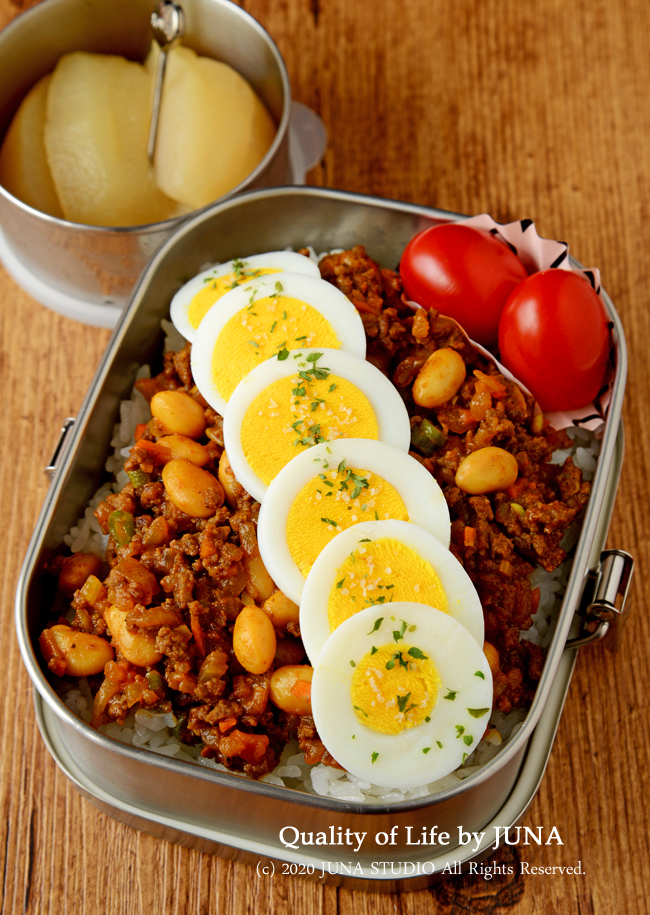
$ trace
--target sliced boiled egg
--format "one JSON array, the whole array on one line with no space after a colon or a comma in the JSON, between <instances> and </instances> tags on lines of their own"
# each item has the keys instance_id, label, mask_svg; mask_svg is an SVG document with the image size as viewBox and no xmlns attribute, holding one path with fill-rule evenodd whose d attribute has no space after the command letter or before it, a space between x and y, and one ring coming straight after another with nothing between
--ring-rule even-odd
<instances>
[{"instance_id":1,"label":"sliced boiled egg","mask_svg":"<svg viewBox=\"0 0 650 915\"><path fill-rule=\"evenodd\" d=\"M236 478L255 499L262 501L271 482L290 460L315 444L345 438L365 438L383 441L406 452L410 446L410 421L405 405L397 390L385 375L369 362L341 350L323 349L299 349L289 353L286 359L271 358L255 368L239 383L228 402L223 429L225 448Z\"/></svg>"},{"instance_id":2,"label":"sliced boiled egg","mask_svg":"<svg viewBox=\"0 0 650 915\"><path fill-rule=\"evenodd\" d=\"M366 439L340 439L313 446L291 460L271 482L261 507L258 526L258 541L263 560L276 585L293 601L299 604L306 578L320 553L340 532L364 521L394 519L412 522L426 529L448 546L450 538L450 521L448 508L440 487L428 471L407 453L383 442Z\"/></svg>"},{"instance_id":3,"label":"sliced boiled egg","mask_svg":"<svg viewBox=\"0 0 650 915\"><path fill-rule=\"evenodd\" d=\"M280 277L263 276L232 289L223 296L218 307L207 312L192 346L191 366L194 379L201 394L216 411L223 415L228 401L239 382L253 369L271 357L286 359L290 351L302 346L342 349L361 358L365 357L366 340L364 328L358 312L348 298L334 286L320 278L284 272Z\"/></svg>"},{"instance_id":4,"label":"sliced boiled egg","mask_svg":"<svg viewBox=\"0 0 650 915\"><path fill-rule=\"evenodd\" d=\"M314 669L311 696L313 716L319 736L336 761L355 776L377 785L402 789L424 785L437 780L458 768L476 747L486 728L492 705L492 677L488 663L476 639L455 618L432 607L417 603L397 602L385 607L370 607L350 617L335 630L324 645Z\"/></svg>"},{"instance_id":5,"label":"sliced boiled egg","mask_svg":"<svg viewBox=\"0 0 650 915\"><path fill-rule=\"evenodd\" d=\"M449 614L469 631L481 647L484 640L484 620L481 604L475 588L461 564L435 536L415 524L396 520L362 522L340 533L320 553L307 577L300 601L300 629L303 642L312 665L317 661L323 646L333 631L352 616L370 606L381 607L392 613L393 602L405 601L426 604Z\"/></svg>"},{"instance_id":6,"label":"sliced boiled egg","mask_svg":"<svg viewBox=\"0 0 650 915\"><path fill-rule=\"evenodd\" d=\"M171 319L178 331L189 341L193 341L198 327L208 310L228 291L259 276L287 272L310 275L316 277L320 276L317 264L310 258L295 252L281 251L255 255L240 259L235 259L206 269L187 282L174 296L171 303Z\"/></svg>"}]
</instances>

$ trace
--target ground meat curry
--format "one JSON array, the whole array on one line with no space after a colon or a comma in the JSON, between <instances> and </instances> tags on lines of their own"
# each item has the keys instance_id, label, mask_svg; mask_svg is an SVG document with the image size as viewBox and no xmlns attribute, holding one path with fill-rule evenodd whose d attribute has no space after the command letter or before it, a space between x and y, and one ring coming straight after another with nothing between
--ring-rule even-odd
<instances>
[{"instance_id":1,"label":"ground meat curry","mask_svg":"<svg viewBox=\"0 0 650 915\"><path fill-rule=\"evenodd\" d=\"M124 720L133 706L175 712L175 734L182 742L202 744L202 754L257 779L274 768L287 741L295 737L308 762L336 764L323 747L308 711L308 684L296 693L296 702L286 703L271 690L274 671L305 663L296 607L275 588L260 560L256 532L259 504L236 482L223 449L222 420L205 402L192 381L189 343L179 352L165 354L162 372L136 384L149 401L167 391L191 399L196 429L173 443L156 417L136 431L136 442L125 465L130 481L119 494L108 495L94 513L109 540L104 563L90 553L56 558L49 568L59 578L58 619L40 635L41 650L51 672L58 677L79 676L87 672L75 665L75 646L95 655L89 681L94 698L92 725ZM451 550L465 568L478 592L485 616L485 651L494 676L494 707L504 712L529 705L542 671L543 651L519 634L530 627L540 593L531 587L529 575L537 565L551 572L566 558L561 539L588 501L589 487L569 457L562 467L549 463L553 450L569 445L567 437L551 428L530 397L500 374L494 364L473 348L456 324L433 311L415 310L407 303L398 272L381 269L360 246L320 261L321 277L338 287L359 310L367 337L367 358L391 379L403 397L411 419L413 456L434 476L444 492L451 516ZM232 645L236 621L246 607L261 607L272 622L274 653L272 667L259 674L243 668ZM458 469L471 455L491 448L505 454L515 472L512 484L493 492L473 492L458 486ZM418 388L434 353L460 367L456 391L442 403L429 403ZM201 504L191 509L174 497L173 464L185 461L188 447L200 448L192 473L201 473Z\"/></svg>"}]
</instances>

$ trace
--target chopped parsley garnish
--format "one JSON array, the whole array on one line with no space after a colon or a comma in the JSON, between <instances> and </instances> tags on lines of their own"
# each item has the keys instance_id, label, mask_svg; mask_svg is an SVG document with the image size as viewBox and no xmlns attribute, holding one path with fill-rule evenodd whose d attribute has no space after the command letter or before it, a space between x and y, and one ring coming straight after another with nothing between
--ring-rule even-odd
<instances>
[{"instance_id":1,"label":"chopped parsley garnish","mask_svg":"<svg viewBox=\"0 0 650 915\"><path fill-rule=\"evenodd\" d=\"M405 716L407 716L409 711L418 707L418 703L413 703L405 707L404 709L400 708L400 711L404 712ZM406 702L410 696L410 692L405 698L404 706ZM398 697L398 705L400 705L399 700L402 697Z\"/></svg>"},{"instance_id":2,"label":"chopped parsley garnish","mask_svg":"<svg viewBox=\"0 0 650 915\"><path fill-rule=\"evenodd\" d=\"M379 755L379 753L375 751L376 752L373 752L371 757L373 765L375 763Z\"/></svg>"},{"instance_id":3,"label":"chopped parsley garnish","mask_svg":"<svg viewBox=\"0 0 650 915\"><path fill-rule=\"evenodd\" d=\"M393 637L395 642L398 642L403 639L408 625L405 621L402 620L402 625L399 630L393 630Z\"/></svg>"},{"instance_id":4,"label":"chopped parsley garnish","mask_svg":"<svg viewBox=\"0 0 650 915\"><path fill-rule=\"evenodd\" d=\"M330 524L336 527L338 526L336 521L332 519L321 517L321 521L326 524L331 525Z\"/></svg>"},{"instance_id":5,"label":"chopped parsley garnish","mask_svg":"<svg viewBox=\"0 0 650 915\"><path fill-rule=\"evenodd\" d=\"M447 694L443 698L451 701L455 700L457 693L457 691L455 691L449 690Z\"/></svg>"},{"instance_id":6,"label":"chopped parsley garnish","mask_svg":"<svg viewBox=\"0 0 650 915\"><path fill-rule=\"evenodd\" d=\"M249 342L248 340L249 345L250 345L255 348L259 348L259 344L255 341L254 340L250 340Z\"/></svg>"},{"instance_id":7,"label":"chopped parsley garnish","mask_svg":"<svg viewBox=\"0 0 650 915\"><path fill-rule=\"evenodd\" d=\"M387 670L392 670L395 665L395 661L398 661L399 665L404 668L408 670L408 663L404 659L400 651L396 651L385 665Z\"/></svg>"},{"instance_id":8,"label":"chopped parsley garnish","mask_svg":"<svg viewBox=\"0 0 650 915\"><path fill-rule=\"evenodd\" d=\"M275 321L272 325L270 329L270 333L273 333L277 325L277 321Z\"/></svg>"},{"instance_id":9,"label":"chopped parsley garnish","mask_svg":"<svg viewBox=\"0 0 650 915\"><path fill-rule=\"evenodd\" d=\"M331 393L336 389L337 385L334 383L332 383L329 388L327 393Z\"/></svg>"},{"instance_id":10,"label":"chopped parsley garnish","mask_svg":"<svg viewBox=\"0 0 650 915\"><path fill-rule=\"evenodd\" d=\"M470 735L465 735L463 738L463 742L468 746L470 746L473 742L473 737Z\"/></svg>"},{"instance_id":11,"label":"chopped parsley garnish","mask_svg":"<svg viewBox=\"0 0 650 915\"><path fill-rule=\"evenodd\" d=\"M426 747L427 748L423 748L423 753L426 754L430 751L431 748L430 747Z\"/></svg>"},{"instance_id":12,"label":"chopped parsley garnish","mask_svg":"<svg viewBox=\"0 0 650 915\"><path fill-rule=\"evenodd\" d=\"M416 647L409 648L408 654L412 657L419 660L427 660L428 658L420 649Z\"/></svg>"},{"instance_id":13,"label":"chopped parsley garnish","mask_svg":"<svg viewBox=\"0 0 650 915\"><path fill-rule=\"evenodd\" d=\"M368 538L364 538L358 541L360 543L368 542L370 542L372 541Z\"/></svg>"},{"instance_id":14,"label":"chopped parsley garnish","mask_svg":"<svg viewBox=\"0 0 650 915\"><path fill-rule=\"evenodd\" d=\"M436 742L439 748L443 748L443 744L438 740Z\"/></svg>"},{"instance_id":15,"label":"chopped parsley garnish","mask_svg":"<svg viewBox=\"0 0 650 915\"><path fill-rule=\"evenodd\" d=\"M283 361L287 359L289 354L289 352L286 348L282 348L278 353L277 357L279 361Z\"/></svg>"},{"instance_id":16,"label":"chopped parsley garnish","mask_svg":"<svg viewBox=\"0 0 650 915\"><path fill-rule=\"evenodd\" d=\"M462 763L460 764L464 764L469 755L468 753L464 753L462 759Z\"/></svg>"},{"instance_id":17,"label":"chopped parsley garnish","mask_svg":"<svg viewBox=\"0 0 650 915\"><path fill-rule=\"evenodd\" d=\"M338 589L342 588L343 584L344 584L346 579L345 578L345 577L335 584L337 589Z\"/></svg>"},{"instance_id":18,"label":"chopped parsley garnish","mask_svg":"<svg viewBox=\"0 0 650 915\"><path fill-rule=\"evenodd\" d=\"M278 280L275 284L275 288L278 293L282 293L283 291L283 287L282 285Z\"/></svg>"},{"instance_id":19,"label":"chopped parsley garnish","mask_svg":"<svg viewBox=\"0 0 650 915\"><path fill-rule=\"evenodd\" d=\"M489 708L475 709L468 708L467 710L469 714L473 717L477 719L485 715L490 710Z\"/></svg>"},{"instance_id":20,"label":"chopped parsley garnish","mask_svg":"<svg viewBox=\"0 0 650 915\"><path fill-rule=\"evenodd\" d=\"M350 660L350 666L354 668L356 667L356 663L352 660Z\"/></svg>"},{"instance_id":21,"label":"chopped parsley garnish","mask_svg":"<svg viewBox=\"0 0 650 915\"><path fill-rule=\"evenodd\" d=\"M374 645L373 647L372 645L370 654L373 655L375 652L376 654L378 650Z\"/></svg>"},{"instance_id":22,"label":"chopped parsley garnish","mask_svg":"<svg viewBox=\"0 0 650 915\"><path fill-rule=\"evenodd\" d=\"M374 625L372 629L368 634L368 635L378 630L382 623L384 618L382 617L381 617L376 620Z\"/></svg>"},{"instance_id":23,"label":"chopped parsley garnish","mask_svg":"<svg viewBox=\"0 0 650 915\"><path fill-rule=\"evenodd\" d=\"M460 725L456 725L455 728L457 731L457 739L461 737L464 733L465 729L465 727Z\"/></svg>"},{"instance_id":24,"label":"chopped parsley garnish","mask_svg":"<svg viewBox=\"0 0 650 915\"><path fill-rule=\"evenodd\" d=\"M360 712L366 717L368 717L368 715L364 710L359 707L355 705L353 707L356 711Z\"/></svg>"},{"instance_id":25,"label":"chopped parsley garnish","mask_svg":"<svg viewBox=\"0 0 650 915\"><path fill-rule=\"evenodd\" d=\"M483 672L479 670L474 673L474 676L478 677L484 680L485 678L485 676Z\"/></svg>"},{"instance_id":26,"label":"chopped parsley garnish","mask_svg":"<svg viewBox=\"0 0 650 915\"><path fill-rule=\"evenodd\" d=\"M399 695L395 698L397 698L398 709L400 713L405 713L406 707L409 699L412 693L410 692L403 696Z\"/></svg>"}]
</instances>

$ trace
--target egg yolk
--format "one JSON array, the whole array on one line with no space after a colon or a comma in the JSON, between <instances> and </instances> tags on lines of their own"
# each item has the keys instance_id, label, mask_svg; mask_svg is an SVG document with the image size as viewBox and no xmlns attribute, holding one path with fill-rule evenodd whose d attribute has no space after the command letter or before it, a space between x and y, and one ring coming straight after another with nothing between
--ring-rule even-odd
<instances>
[{"instance_id":1,"label":"egg yolk","mask_svg":"<svg viewBox=\"0 0 650 915\"><path fill-rule=\"evenodd\" d=\"M238 312L225 324L218 336L212 355L212 376L214 385L224 399L228 400L237 384L256 366L267 359L301 347L320 346L336 349L341 345L333 328L323 315L313 306L292 297L282 295L282 285L280 281L276 282L277 294L255 300L253 292L249 305Z\"/></svg>"},{"instance_id":2,"label":"egg yolk","mask_svg":"<svg viewBox=\"0 0 650 915\"><path fill-rule=\"evenodd\" d=\"M393 643L374 648L357 663L352 676L351 697L356 716L368 728L379 733L396 734L420 724L429 716L435 704L441 681L433 663L419 648L404 644Z\"/></svg>"},{"instance_id":3,"label":"egg yolk","mask_svg":"<svg viewBox=\"0 0 650 915\"><path fill-rule=\"evenodd\" d=\"M411 548L392 538L381 538L376 540L360 543L358 548L348 556L336 573L335 584L331 589L328 601L328 618L331 632L347 619L368 606L388 603L394 601L406 601L426 604L448 613L448 602L439 578L432 565Z\"/></svg>"},{"instance_id":4,"label":"egg yolk","mask_svg":"<svg viewBox=\"0 0 650 915\"><path fill-rule=\"evenodd\" d=\"M238 268L232 272L220 276L206 277L203 288L194 296L190 302L187 315L190 325L196 329L212 305L227 292L255 277L280 272L280 268L268 268L246 269L246 262L236 262Z\"/></svg>"},{"instance_id":5,"label":"egg yolk","mask_svg":"<svg viewBox=\"0 0 650 915\"><path fill-rule=\"evenodd\" d=\"M288 516L286 530L287 545L294 561L306 578L317 557L327 544L341 531L363 521L392 519L409 520L406 506L396 489L381 477L364 470L347 468L343 460L336 469L332 469L326 460L320 464L323 470L302 489L292 504Z\"/></svg>"},{"instance_id":6,"label":"egg yolk","mask_svg":"<svg viewBox=\"0 0 650 915\"><path fill-rule=\"evenodd\" d=\"M268 485L284 466L296 455L312 445L341 438L378 439L378 426L374 410L364 394L353 384L346 379L330 374L324 369L317 369L325 378L305 378L310 371L308 362L301 374L282 378L271 384L254 399L245 414L241 429L241 444L249 467Z\"/></svg>"}]
</instances>

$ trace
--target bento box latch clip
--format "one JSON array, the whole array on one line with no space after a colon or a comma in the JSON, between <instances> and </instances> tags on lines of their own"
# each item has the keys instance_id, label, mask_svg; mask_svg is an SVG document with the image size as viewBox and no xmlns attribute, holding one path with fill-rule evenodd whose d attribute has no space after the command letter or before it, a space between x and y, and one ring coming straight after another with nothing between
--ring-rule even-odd
<instances>
[{"instance_id":1,"label":"bento box latch clip","mask_svg":"<svg viewBox=\"0 0 650 915\"><path fill-rule=\"evenodd\" d=\"M575 638L567 639L566 648L578 648L600 640L607 649L615 653L620 648L626 604L634 568L634 561L631 555L622 550L607 550L601 553L599 566L588 574L579 611L582 618L580 634Z\"/></svg>"}]
</instances>

